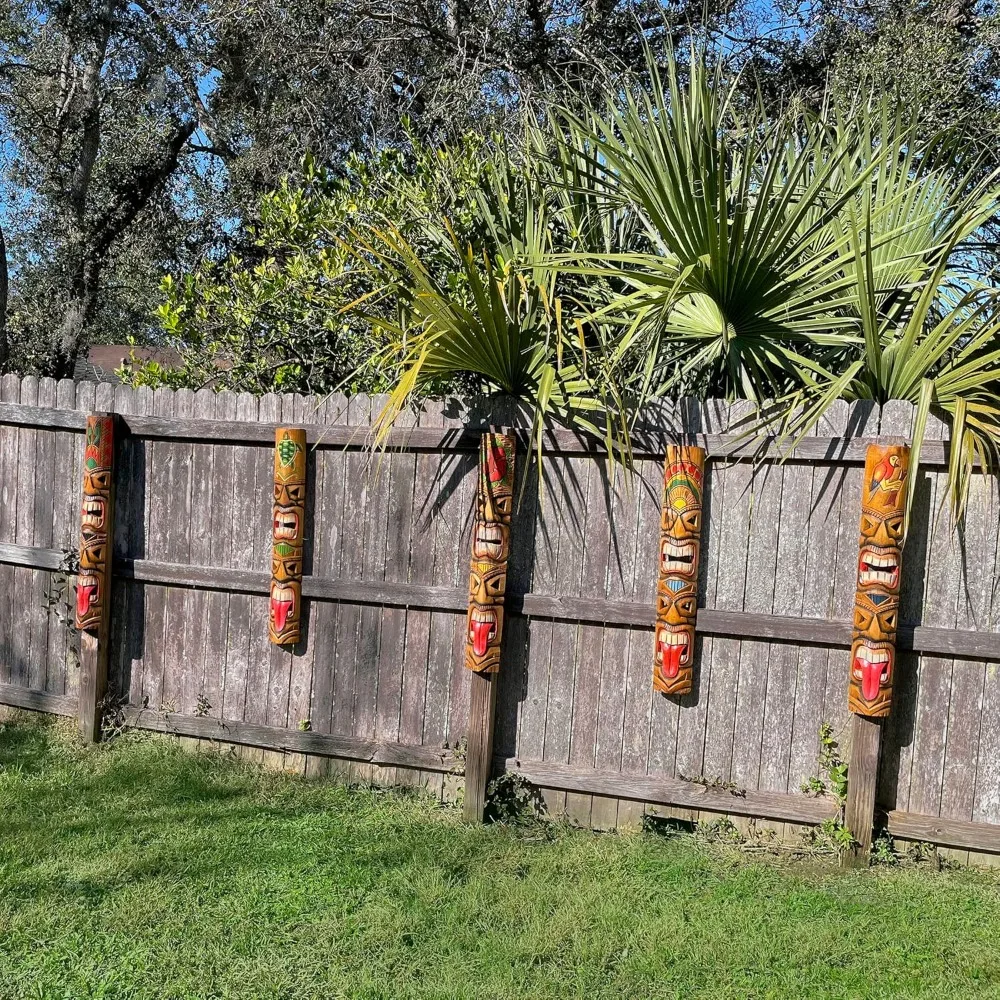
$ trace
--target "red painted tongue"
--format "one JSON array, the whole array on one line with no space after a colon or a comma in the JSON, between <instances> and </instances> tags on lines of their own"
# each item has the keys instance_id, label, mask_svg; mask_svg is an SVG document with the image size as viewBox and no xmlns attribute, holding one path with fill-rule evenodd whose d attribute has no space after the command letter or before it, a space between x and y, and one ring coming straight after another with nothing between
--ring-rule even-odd
<instances>
[{"instance_id":1,"label":"red painted tongue","mask_svg":"<svg viewBox=\"0 0 1000 1000\"><path fill-rule=\"evenodd\" d=\"M685 645L671 645L661 642L659 644L663 662L663 672L664 676L671 679L677 677L679 671L681 658L686 647Z\"/></svg>"},{"instance_id":2,"label":"red painted tongue","mask_svg":"<svg viewBox=\"0 0 1000 1000\"><path fill-rule=\"evenodd\" d=\"M78 615L83 615L89 610L91 602L91 594L97 589L93 585L77 586L77 609Z\"/></svg>"},{"instance_id":3,"label":"red painted tongue","mask_svg":"<svg viewBox=\"0 0 1000 1000\"><path fill-rule=\"evenodd\" d=\"M287 600L283 601L272 599L271 604L274 615L275 625L275 631L279 633L284 629L287 618L292 606L292 601Z\"/></svg>"},{"instance_id":4,"label":"red painted tongue","mask_svg":"<svg viewBox=\"0 0 1000 1000\"><path fill-rule=\"evenodd\" d=\"M860 668L862 672L862 693L865 700L870 702L875 700L879 691L882 668L882 663L871 663L855 658L855 669Z\"/></svg>"},{"instance_id":5,"label":"red painted tongue","mask_svg":"<svg viewBox=\"0 0 1000 1000\"><path fill-rule=\"evenodd\" d=\"M478 656L484 655L487 649L491 630L493 626L491 621L472 621L473 643L474 652Z\"/></svg>"}]
</instances>

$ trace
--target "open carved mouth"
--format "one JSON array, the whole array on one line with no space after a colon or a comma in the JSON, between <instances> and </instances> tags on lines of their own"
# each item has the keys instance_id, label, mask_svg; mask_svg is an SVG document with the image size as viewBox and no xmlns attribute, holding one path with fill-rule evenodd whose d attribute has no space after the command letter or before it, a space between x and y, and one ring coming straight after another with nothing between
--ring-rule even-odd
<instances>
[{"instance_id":1,"label":"open carved mouth","mask_svg":"<svg viewBox=\"0 0 1000 1000\"><path fill-rule=\"evenodd\" d=\"M686 632L677 632L661 627L657 633L657 639L656 660L661 665L663 675L670 680L678 675L681 666L688 665L690 654L690 635Z\"/></svg>"},{"instance_id":2,"label":"open carved mouth","mask_svg":"<svg viewBox=\"0 0 1000 1000\"><path fill-rule=\"evenodd\" d=\"M98 578L91 576L78 576L76 595L77 599L77 610L78 616L84 616L96 602L98 597Z\"/></svg>"},{"instance_id":3,"label":"open carved mouth","mask_svg":"<svg viewBox=\"0 0 1000 1000\"><path fill-rule=\"evenodd\" d=\"M498 624L496 612L489 609L473 606L470 613L469 638L472 642L475 655L482 656L486 653L489 643L496 638Z\"/></svg>"},{"instance_id":4,"label":"open carved mouth","mask_svg":"<svg viewBox=\"0 0 1000 1000\"><path fill-rule=\"evenodd\" d=\"M859 582L860 586L880 585L892 590L898 588L899 576L899 562L898 551L871 546L867 546L862 550L859 560Z\"/></svg>"},{"instance_id":5,"label":"open carved mouth","mask_svg":"<svg viewBox=\"0 0 1000 1000\"><path fill-rule=\"evenodd\" d=\"M291 612L295 602L295 592L290 587L272 586L270 602L274 620L275 632L280 633L284 630L288 616Z\"/></svg>"},{"instance_id":6,"label":"open carved mouth","mask_svg":"<svg viewBox=\"0 0 1000 1000\"><path fill-rule=\"evenodd\" d=\"M102 528L104 521L104 501L100 498L88 498L83 501L81 515L81 524L83 527Z\"/></svg>"},{"instance_id":7,"label":"open carved mouth","mask_svg":"<svg viewBox=\"0 0 1000 1000\"><path fill-rule=\"evenodd\" d=\"M483 558L497 560L502 559L503 549L503 534L501 525L484 522L479 522L476 526L473 548L473 553L476 558Z\"/></svg>"},{"instance_id":8,"label":"open carved mouth","mask_svg":"<svg viewBox=\"0 0 1000 1000\"><path fill-rule=\"evenodd\" d=\"M297 514L293 512L277 512L274 517L273 524L273 538L276 540L295 540L297 536L299 520Z\"/></svg>"},{"instance_id":9,"label":"open carved mouth","mask_svg":"<svg viewBox=\"0 0 1000 1000\"><path fill-rule=\"evenodd\" d=\"M693 574L696 549L693 543L677 543L665 538L661 544L661 571L666 572L676 572L689 576Z\"/></svg>"},{"instance_id":10,"label":"open carved mouth","mask_svg":"<svg viewBox=\"0 0 1000 1000\"><path fill-rule=\"evenodd\" d=\"M860 645L856 650L852 667L854 679L860 682L863 697L868 702L874 701L878 695L880 687L888 681L891 662L891 655L888 646L876 646Z\"/></svg>"}]
</instances>

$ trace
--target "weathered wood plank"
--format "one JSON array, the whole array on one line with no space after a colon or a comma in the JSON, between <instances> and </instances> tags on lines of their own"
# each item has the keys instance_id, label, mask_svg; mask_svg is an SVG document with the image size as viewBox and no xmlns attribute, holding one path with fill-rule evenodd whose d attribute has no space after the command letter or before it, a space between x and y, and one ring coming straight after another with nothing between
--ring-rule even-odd
<instances>
[{"instance_id":1,"label":"weathered wood plank","mask_svg":"<svg viewBox=\"0 0 1000 1000\"><path fill-rule=\"evenodd\" d=\"M49 658L49 611L47 599L50 576L46 573L36 570L31 572L31 589L26 598L29 611L29 639L28 648L29 670L29 687L49 690L49 671L57 671L52 683L64 688L64 678L60 676L58 664ZM32 500L33 506L31 538L27 540L36 547L48 548L52 546L53 538L52 524L56 485L54 481L55 443L55 432L48 429L36 430ZM41 378L38 385L38 400L40 405L51 407L56 403L56 382L50 378Z\"/></svg>"},{"instance_id":2,"label":"weathered wood plank","mask_svg":"<svg viewBox=\"0 0 1000 1000\"><path fill-rule=\"evenodd\" d=\"M715 467L725 476L724 507L720 512L719 530L714 533L718 550L718 565L714 604L716 610L742 611L744 606L749 550L753 467L748 463L735 463L722 468L718 463ZM718 777L727 782L731 780L740 674L741 641L729 638L713 641L705 751L703 771L706 777ZM739 425L750 413L750 406L743 401L731 405L725 419L727 428Z\"/></svg>"},{"instance_id":3,"label":"weathered wood plank","mask_svg":"<svg viewBox=\"0 0 1000 1000\"><path fill-rule=\"evenodd\" d=\"M158 712L131 706L124 712L126 725L136 728L237 744L275 751L324 755L371 764L417 768L451 773L461 766L459 760L448 751L419 746L379 742L372 740L254 724L243 721Z\"/></svg>"},{"instance_id":4,"label":"weathered wood plank","mask_svg":"<svg viewBox=\"0 0 1000 1000\"><path fill-rule=\"evenodd\" d=\"M34 683L33 670L30 658L30 635L34 612L31 605L32 571L18 567L14 569L11 592L12 596L11 652L8 663L9 673L0 678L27 687L41 688L41 683ZM17 504L14 541L27 545L31 545L33 536L36 441L38 431L24 426L19 428L17 448L18 462L14 471L19 499ZM20 395L21 401L33 406L37 400L38 380L30 375L21 380Z\"/></svg>"},{"instance_id":5,"label":"weathered wood plank","mask_svg":"<svg viewBox=\"0 0 1000 1000\"><path fill-rule=\"evenodd\" d=\"M385 455L380 473L387 479L386 537L382 577L386 582L406 582L409 574L414 498L415 455L402 453ZM393 742L399 740L408 616L405 608L383 607L381 613L381 627L375 719L375 736L377 740ZM410 427L415 423L415 415L409 411L401 414L400 423ZM392 771L379 774L379 780L394 785L398 776Z\"/></svg>"},{"instance_id":6,"label":"weathered wood plank","mask_svg":"<svg viewBox=\"0 0 1000 1000\"><path fill-rule=\"evenodd\" d=\"M414 465L412 525L408 556L408 585L416 590L431 587L434 581L434 541L436 526L434 511L441 457L424 453L415 455ZM403 658L401 706L399 728L399 740L410 744L423 742L423 723L426 700L431 615L428 611L411 610L407 614L405 647ZM444 423L441 403L428 401L421 412L415 415L418 427L439 427ZM428 780L439 789L443 786L439 778L421 774L404 773L397 776L404 783L423 783ZM456 612L465 612L468 600L468 583L455 594Z\"/></svg>"},{"instance_id":7,"label":"weathered wood plank","mask_svg":"<svg viewBox=\"0 0 1000 1000\"><path fill-rule=\"evenodd\" d=\"M796 465L787 465L776 471L781 477L781 500L777 537L777 553L772 610L778 618L792 618L802 614L805 591L804 567L807 560L810 517L811 471ZM798 677L798 650L790 644L771 647L769 654L766 692L764 701L759 786L762 790L781 792L794 790L789 780L792 758L792 741ZM839 630L849 644L850 625L846 622Z\"/></svg>"},{"instance_id":8,"label":"weathered wood plank","mask_svg":"<svg viewBox=\"0 0 1000 1000\"><path fill-rule=\"evenodd\" d=\"M20 490L18 476L18 428L11 425L0 425L0 514L0 554L9 546L19 549L16 545L17 510ZM15 584L15 562L3 560L0 570L0 683L11 681L14 646L13 629L20 616L15 617L14 610ZM5 405L16 404L20 397L20 381L16 375L6 374L0 380L0 398Z\"/></svg>"},{"instance_id":9,"label":"weathered wood plank","mask_svg":"<svg viewBox=\"0 0 1000 1000\"><path fill-rule=\"evenodd\" d=\"M912 813L938 815L940 807L945 745L947 740L948 708L950 700L954 662L949 657L925 656L920 659L911 751L909 791L906 807ZM960 556L955 535L947 513L931 509L930 516L933 520L930 533L922 607L922 620L930 625L949 628L955 624L959 591ZM947 432L944 423L933 416L928 419L927 436L940 439ZM936 503L942 505L946 496L944 478L938 476ZM911 572L906 562L908 545L903 550L903 573ZM881 425L886 426L886 406Z\"/></svg>"},{"instance_id":10,"label":"weathered wood plank","mask_svg":"<svg viewBox=\"0 0 1000 1000\"><path fill-rule=\"evenodd\" d=\"M624 718L631 632L625 628L604 628L595 753L595 766L603 770L621 770L622 764ZM611 529L609 554L607 562L605 596L612 600L630 600L633 594L636 562L637 528L639 496L629 488L622 469L616 465L612 478L609 472L610 509L609 520ZM618 798L595 797L592 805L591 822L593 829L604 830L617 828L618 819Z\"/></svg>"},{"instance_id":11,"label":"weathered wood plank","mask_svg":"<svg viewBox=\"0 0 1000 1000\"><path fill-rule=\"evenodd\" d=\"M79 519L77 514L76 479L76 454L79 450L80 440L76 434L59 431L55 433L53 468L53 506L51 514L52 532L51 547L71 554L78 546ZM75 596L71 579L67 575L60 595L54 579L46 578L48 600L54 602L48 613L48 668L46 672L46 690L60 695L68 693L72 675L76 669L76 655L71 650L75 644L70 622ZM73 410L76 400L76 387L72 379L62 379L56 385L56 406ZM113 583L113 601L117 589Z\"/></svg>"},{"instance_id":12,"label":"weathered wood plank","mask_svg":"<svg viewBox=\"0 0 1000 1000\"><path fill-rule=\"evenodd\" d=\"M992 853L1000 853L1000 825L951 819L893 810L887 813L887 829L892 836L911 840Z\"/></svg>"},{"instance_id":13,"label":"weathered wood plank","mask_svg":"<svg viewBox=\"0 0 1000 1000\"><path fill-rule=\"evenodd\" d=\"M211 457L211 504L199 516L192 543L192 552L207 548L214 564L224 567L233 566L232 541L232 502L236 472L234 449L227 446L213 446ZM226 668L231 597L227 592L208 592L204 607L206 625L201 686L195 711L206 716L222 716ZM215 414L222 419L229 419L236 416L237 395L230 391L223 391L210 397ZM208 403L198 403L207 409Z\"/></svg>"},{"instance_id":14,"label":"weathered wood plank","mask_svg":"<svg viewBox=\"0 0 1000 1000\"><path fill-rule=\"evenodd\" d=\"M354 735L367 739L375 739L382 630L382 608L377 606L363 606L360 613L358 640L358 668L355 692ZM361 574L363 579L377 583L385 582L386 540L389 502L390 456L384 456L388 460L380 465L375 459L368 462L364 474L367 480L365 521L362 542L363 548ZM358 423L371 424L384 407L387 397L373 395L365 408L355 411ZM371 768L358 768L356 772L357 780L374 781L375 775Z\"/></svg>"},{"instance_id":15,"label":"weathered wood plank","mask_svg":"<svg viewBox=\"0 0 1000 1000\"><path fill-rule=\"evenodd\" d=\"M802 567L802 614L811 618L831 619L833 611L841 509L838 487L843 477L843 470L816 466L800 482L800 488L809 496L807 549ZM816 772L820 726L827 721L824 715L829 668L829 654L827 650L809 646L799 649L789 764L788 791L795 791ZM847 426L848 406L841 401L834 404L817 425L815 434L843 433ZM856 507L847 517L856 527L861 509ZM795 566L783 566L785 572L796 573Z\"/></svg>"},{"instance_id":16,"label":"weathered wood plank","mask_svg":"<svg viewBox=\"0 0 1000 1000\"><path fill-rule=\"evenodd\" d=\"M883 724L882 719L853 715L851 719L851 744L848 768L849 780L844 822L853 835L855 842L854 848L843 855L842 860L845 865L855 867L868 867L873 834L874 817L882 731Z\"/></svg>"},{"instance_id":17,"label":"weathered wood plank","mask_svg":"<svg viewBox=\"0 0 1000 1000\"><path fill-rule=\"evenodd\" d=\"M312 558L312 571L331 578L340 574L340 544L343 513L345 455L341 450L315 451L316 477ZM311 730L322 733L331 733L334 707L334 678L339 608L337 603L310 600L308 642L313 648L313 678L309 717ZM335 422L346 409L347 401L342 394L334 394L319 404L316 417L321 423ZM309 756L306 772L311 775L325 775L329 773L329 760L318 756Z\"/></svg>"},{"instance_id":18,"label":"weathered wood plank","mask_svg":"<svg viewBox=\"0 0 1000 1000\"><path fill-rule=\"evenodd\" d=\"M601 687L601 674L603 651L603 628L589 623L580 625L576 661L576 672L572 698L572 720L569 751L569 765L594 768ZM596 460L588 463L585 472L587 484L587 498L582 525L582 594L603 599L606 585L610 547L610 500L607 462ZM591 826L593 795L573 791L567 793L565 811L568 820L584 827Z\"/></svg>"},{"instance_id":19,"label":"weathered wood plank","mask_svg":"<svg viewBox=\"0 0 1000 1000\"><path fill-rule=\"evenodd\" d=\"M791 794L756 791L729 791L696 782L662 776L627 775L616 771L603 771L550 762L530 761L512 757L504 762L505 769L520 775L526 780L543 788L559 788L573 794L614 796L638 801L747 816L756 816L805 824L817 824L837 813L836 803L831 800Z\"/></svg>"},{"instance_id":20,"label":"weathered wood plank","mask_svg":"<svg viewBox=\"0 0 1000 1000\"><path fill-rule=\"evenodd\" d=\"M69 717L77 716L78 702L76 697L29 689L20 685L2 683L0 687L0 705Z\"/></svg>"},{"instance_id":21,"label":"weathered wood plank","mask_svg":"<svg viewBox=\"0 0 1000 1000\"><path fill-rule=\"evenodd\" d=\"M653 634L650 628L630 629L622 740L622 770L629 774L643 775L648 772L672 776L674 772L679 705L677 701L656 693L652 688ZM642 466L633 488L637 506L635 564L630 599L652 609L658 572L658 547L663 471L659 462L646 461ZM618 828L640 825L644 810L643 803L619 799ZM655 757L651 752L650 737L655 698L659 721Z\"/></svg>"},{"instance_id":22,"label":"weathered wood plank","mask_svg":"<svg viewBox=\"0 0 1000 1000\"><path fill-rule=\"evenodd\" d=\"M233 451L233 494L228 515L230 519L230 566L235 570L262 572L254 563L255 530L260 514L260 508L254 450L249 447L235 447ZM256 606L243 592L230 595L225 679L221 703L221 717L231 719L245 719L248 675L250 668L250 622ZM257 418L258 404L257 398L245 393L239 393L235 402L237 420L251 422ZM265 492L264 504L270 502Z\"/></svg>"},{"instance_id":23,"label":"weathered wood plank","mask_svg":"<svg viewBox=\"0 0 1000 1000\"><path fill-rule=\"evenodd\" d=\"M589 464L581 458L569 457L554 465L554 474L548 486L556 492L555 507L558 532L558 561L556 567L556 586L559 593L570 595L569 600L579 601L581 591L587 584L583 577L586 542L586 524L589 482ZM542 659L528 663L528 669L547 669L549 678L548 706L545 719L544 760L568 765L572 748L573 715L576 707L575 686L578 669L580 626L575 620L553 622L548 664ZM554 816L567 815L567 796L563 790L556 794L544 794L546 809ZM515 614L515 599L509 588L504 606Z\"/></svg>"}]
</instances>

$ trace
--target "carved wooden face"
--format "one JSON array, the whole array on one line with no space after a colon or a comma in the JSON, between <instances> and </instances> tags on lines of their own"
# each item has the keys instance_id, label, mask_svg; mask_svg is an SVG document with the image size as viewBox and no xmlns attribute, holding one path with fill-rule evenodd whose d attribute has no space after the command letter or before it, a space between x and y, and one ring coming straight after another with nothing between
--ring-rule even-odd
<instances>
[{"instance_id":1,"label":"carved wooden face","mask_svg":"<svg viewBox=\"0 0 1000 1000\"><path fill-rule=\"evenodd\" d=\"M697 585L702 523L702 490L705 454L701 448L669 446L664 469L664 484L659 543L659 573L657 597L653 681L656 689L668 694L688 694L693 687L694 646L697 609Z\"/></svg>"},{"instance_id":2,"label":"carved wooden face","mask_svg":"<svg viewBox=\"0 0 1000 1000\"><path fill-rule=\"evenodd\" d=\"M274 464L274 500L272 518L272 573L269 607L269 633L272 644L294 644L300 640L301 610L301 582L303 570L304 544L303 532L306 495L306 468L305 431L293 428L279 428L276 433Z\"/></svg>"},{"instance_id":3,"label":"carved wooden face","mask_svg":"<svg viewBox=\"0 0 1000 1000\"><path fill-rule=\"evenodd\" d=\"M76 591L76 622L78 629L97 628L101 622L107 599L107 585L111 556L109 534L112 496L113 418L106 416L90 416L87 423L84 459L83 485L80 520L81 536L79 556L80 566Z\"/></svg>"},{"instance_id":4,"label":"carved wooden face","mask_svg":"<svg viewBox=\"0 0 1000 1000\"><path fill-rule=\"evenodd\" d=\"M887 716L891 708L896 656L895 642L898 623L901 558L909 458L909 450L903 446L870 445L867 452L860 522L858 567L849 684L849 707L852 712L871 717Z\"/></svg>"},{"instance_id":5,"label":"carved wooden face","mask_svg":"<svg viewBox=\"0 0 1000 1000\"><path fill-rule=\"evenodd\" d=\"M466 643L465 666L478 672L494 672L499 669L504 617L504 603L510 542L510 525L513 502L514 460L514 438L489 432L482 437L475 519L472 534L472 556L470 566L469 600L466 623Z\"/></svg>"}]
</instances>

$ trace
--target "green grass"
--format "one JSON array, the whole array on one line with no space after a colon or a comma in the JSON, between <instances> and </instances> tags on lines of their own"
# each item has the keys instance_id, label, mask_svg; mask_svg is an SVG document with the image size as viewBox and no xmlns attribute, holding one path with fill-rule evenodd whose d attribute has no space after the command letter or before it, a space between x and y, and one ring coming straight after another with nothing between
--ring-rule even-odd
<instances>
[{"instance_id":1,"label":"green grass","mask_svg":"<svg viewBox=\"0 0 1000 1000\"><path fill-rule=\"evenodd\" d=\"M607 998L1000 997L1000 880L990 872L901 869L845 873L825 862L802 865L750 859L685 837L595 835L575 831L464 826L454 810L438 808L424 798L270 775L212 754L187 754L167 739L130 736L103 747L79 748L52 727L10 723L0 730L0 998L465 998Z\"/></svg>"}]
</instances>

